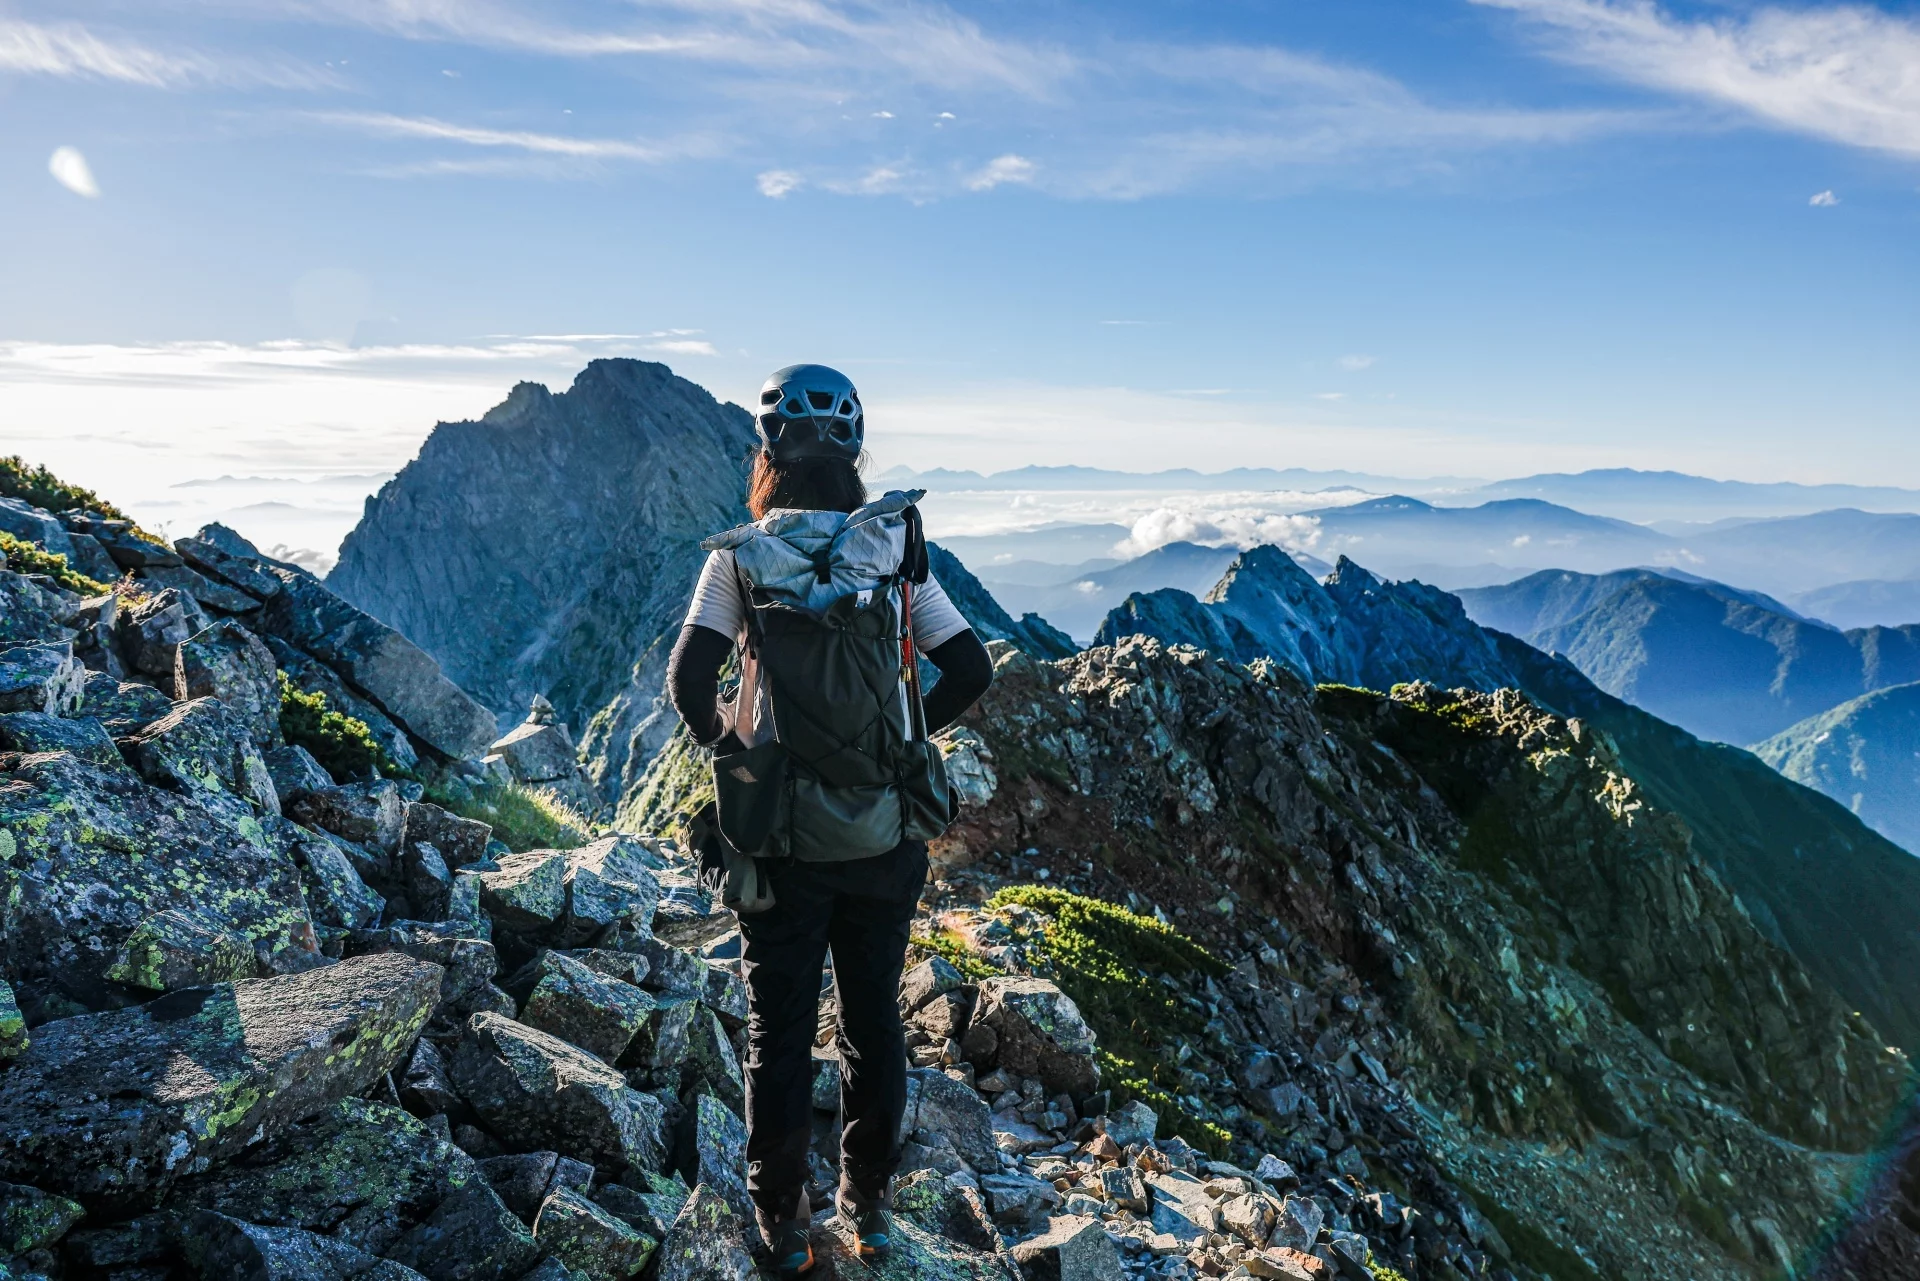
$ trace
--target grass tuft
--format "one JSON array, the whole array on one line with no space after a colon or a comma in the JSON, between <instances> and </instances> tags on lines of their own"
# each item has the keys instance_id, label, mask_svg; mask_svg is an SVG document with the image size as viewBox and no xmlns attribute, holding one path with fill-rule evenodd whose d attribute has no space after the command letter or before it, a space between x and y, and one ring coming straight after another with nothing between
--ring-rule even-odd
<instances>
[{"instance_id":1,"label":"grass tuft","mask_svg":"<svg viewBox=\"0 0 1920 1281\"><path fill-rule=\"evenodd\" d=\"M534 849L567 849L580 847L595 838L596 825L553 791L528 787L520 783L498 784L428 786L426 799L459 815L490 824L494 836L516 853Z\"/></svg>"},{"instance_id":2,"label":"grass tuft","mask_svg":"<svg viewBox=\"0 0 1920 1281\"><path fill-rule=\"evenodd\" d=\"M374 737L367 723L329 708L324 692L300 690L283 670L278 673L281 687L280 728L288 743L303 747L337 780L371 778L375 773L392 776L404 773Z\"/></svg>"},{"instance_id":3,"label":"grass tuft","mask_svg":"<svg viewBox=\"0 0 1920 1281\"><path fill-rule=\"evenodd\" d=\"M82 509L112 519L133 520L128 514L89 489L63 481L42 465L28 465L20 456L0 456L0 496L13 498L56 514L73 509ZM134 525L133 534L147 541L164 545L164 540Z\"/></svg>"},{"instance_id":4,"label":"grass tuft","mask_svg":"<svg viewBox=\"0 0 1920 1281\"><path fill-rule=\"evenodd\" d=\"M62 587L85 596L98 596L108 591L110 586L82 575L70 568L67 558L61 554L48 552L34 543L0 530L0 556L4 557L5 567L15 573L44 575L51 578Z\"/></svg>"}]
</instances>

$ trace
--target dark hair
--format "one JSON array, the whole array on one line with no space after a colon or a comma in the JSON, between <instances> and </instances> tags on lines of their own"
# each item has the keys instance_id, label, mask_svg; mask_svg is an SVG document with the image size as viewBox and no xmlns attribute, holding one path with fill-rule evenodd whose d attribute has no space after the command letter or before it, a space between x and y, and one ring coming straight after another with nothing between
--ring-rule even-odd
<instances>
[{"instance_id":1,"label":"dark hair","mask_svg":"<svg viewBox=\"0 0 1920 1281\"><path fill-rule=\"evenodd\" d=\"M836 458L809 458L777 463L764 448L753 457L745 504L756 521L775 508L851 512L867 502L867 492L854 461Z\"/></svg>"}]
</instances>

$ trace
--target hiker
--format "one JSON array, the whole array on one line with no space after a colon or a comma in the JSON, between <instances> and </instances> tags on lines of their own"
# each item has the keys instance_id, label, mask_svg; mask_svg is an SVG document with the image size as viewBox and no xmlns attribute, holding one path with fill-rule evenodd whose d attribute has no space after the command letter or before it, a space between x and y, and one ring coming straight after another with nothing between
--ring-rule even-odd
<instances>
[{"instance_id":1,"label":"hiker","mask_svg":"<svg viewBox=\"0 0 1920 1281\"><path fill-rule=\"evenodd\" d=\"M802 1276L814 1267L806 1190L812 1127L812 1059L824 958L832 954L843 1126L837 1212L854 1226L862 1258L883 1258L889 1249L891 1180L900 1160L899 1130L906 1099L906 1049L897 996L911 924L928 872L926 841L952 821L955 805L938 749L926 737L954 721L988 689L992 668L983 644L928 571L915 494L894 492L870 502L859 474L865 423L857 391L844 375L818 364L777 370L762 389L747 505L755 521L714 537L667 674L672 701L695 741L713 748L717 803L695 818L693 842L702 850L703 877L739 915L749 1010L747 1064L748 1190L780 1276ZM938 669L941 678L921 697L915 652ZM739 686L722 701L720 673L737 650Z\"/></svg>"}]
</instances>

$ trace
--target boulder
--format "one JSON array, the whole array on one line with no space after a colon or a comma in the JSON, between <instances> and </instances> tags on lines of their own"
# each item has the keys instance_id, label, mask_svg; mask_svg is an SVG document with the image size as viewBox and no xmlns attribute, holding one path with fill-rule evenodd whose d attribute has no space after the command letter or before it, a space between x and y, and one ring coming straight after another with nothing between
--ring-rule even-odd
<instances>
[{"instance_id":1,"label":"boulder","mask_svg":"<svg viewBox=\"0 0 1920 1281\"><path fill-rule=\"evenodd\" d=\"M298 870L307 908L315 923L351 930L369 927L379 920L386 900L367 885L341 847L329 839L283 818L266 825L289 852Z\"/></svg>"},{"instance_id":2,"label":"boulder","mask_svg":"<svg viewBox=\"0 0 1920 1281\"><path fill-rule=\"evenodd\" d=\"M121 597L112 591L99 596L88 598L61 612L66 628L71 629L75 655L89 670L110 676L116 681L127 677L128 672L118 644L118 617Z\"/></svg>"},{"instance_id":3,"label":"boulder","mask_svg":"<svg viewBox=\"0 0 1920 1281\"><path fill-rule=\"evenodd\" d=\"M635 953L596 948L568 949L565 954L603 977L636 986L642 985L650 970L646 957Z\"/></svg>"},{"instance_id":4,"label":"boulder","mask_svg":"<svg viewBox=\"0 0 1920 1281\"><path fill-rule=\"evenodd\" d=\"M67 716L81 705L88 674L84 665L76 658L70 640L0 648L0 712L36 712L53 716Z\"/></svg>"},{"instance_id":5,"label":"boulder","mask_svg":"<svg viewBox=\"0 0 1920 1281\"><path fill-rule=\"evenodd\" d=\"M855 1231L849 1222L837 1214L830 1217L815 1236L815 1255L830 1257L832 1276L838 1281L1016 1281L1021 1275L1017 1266L1003 1253L974 1249L927 1230L912 1218L895 1216L890 1253L885 1261L869 1261L859 1258Z\"/></svg>"},{"instance_id":6,"label":"boulder","mask_svg":"<svg viewBox=\"0 0 1920 1281\"><path fill-rule=\"evenodd\" d=\"M423 1037L415 1045L396 1081L396 1091L403 1107L416 1116L424 1118L444 1113L458 1103L458 1098L446 1076L444 1059L432 1042Z\"/></svg>"},{"instance_id":7,"label":"boulder","mask_svg":"<svg viewBox=\"0 0 1920 1281\"><path fill-rule=\"evenodd\" d=\"M190 597L204 609L219 615L249 615L258 609L260 603L256 599L221 582L203 575L184 565L143 567L135 571L139 582L150 590L173 588Z\"/></svg>"},{"instance_id":8,"label":"boulder","mask_svg":"<svg viewBox=\"0 0 1920 1281\"><path fill-rule=\"evenodd\" d=\"M697 1008L689 1021L686 1053L681 1065L683 1084L697 1082L736 1115L745 1115L745 1080L734 1049L719 1018L709 1009Z\"/></svg>"},{"instance_id":9,"label":"boulder","mask_svg":"<svg viewBox=\"0 0 1920 1281\"><path fill-rule=\"evenodd\" d=\"M548 950L536 957L536 981L519 1014L521 1022L572 1043L611 1065L620 1059L654 1007L650 994L621 981L603 977L587 965L567 955Z\"/></svg>"},{"instance_id":10,"label":"boulder","mask_svg":"<svg viewBox=\"0 0 1920 1281\"><path fill-rule=\"evenodd\" d=\"M210 919L271 955L286 949L310 951L314 943L298 872L285 847L257 819L182 803L177 796L148 786L126 771L108 771L67 755L21 757L10 770L0 769L0 958L30 1008L56 992L86 1008L102 1008L105 971L139 922L174 907Z\"/></svg>"},{"instance_id":11,"label":"boulder","mask_svg":"<svg viewBox=\"0 0 1920 1281\"><path fill-rule=\"evenodd\" d=\"M915 1137L919 1142L930 1143L928 1136L940 1136L976 1171L996 1172L1000 1167L989 1105L973 1088L937 1069L913 1069L908 1072L908 1096L901 1127L902 1138Z\"/></svg>"},{"instance_id":12,"label":"boulder","mask_svg":"<svg viewBox=\"0 0 1920 1281\"><path fill-rule=\"evenodd\" d=\"M69 533L73 551L69 558L70 567L83 576L102 583L111 583L121 576L121 569L101 542L91 535L80 533Z\"/></svg>"},{"instance_id":13,"label":"boulder","mask_svg":"<svg viewBox=\"0 0 1920 1281\"><path fill-rule=\"evenodd\" d=\"M0 1257L10 1254L21 1255L53 1245L84 1217L84 1209L72 1200L20 1184L0 1183Z\"/></svg>"},{"instance_id":14,"label":"boulder","mask_svg":"<svg viewBox=\"0 0 1920 1281\"><path fill-rule=\"evenodd\" d=\"M1099 1171L1099 1189L1102 1199L1116 1203L1120 1208L1137 1213L1146 1213L1150 1203L1150 1194L1138 1169L1128 1166L1112 1166Z\"/></svg>"},{"instance_id":15,"label":"boulder","mask_svg":"<svg viewBox=\"0 0 1920 1281\"><path fill-rule=\"evenodd\" d=\"M184 909L162 911L142 920L126 939L106 976L115 981L156 993L253 977L256 968L253 947L243 938L205 922Z\"/></svg>"},{"instance_id":16,"label":"boulder","mask_svg":"<svg viewBox=\"0 0 1920 1281\"><path fill-rule=\"evenodd\" d=\"M365 723L373 739L394 763L404 770L415 770L420 764L419 754L406 730L389 718L373 703L347 686L331 668L280 637L268 633L262 636L280 668L294 686L305 692L325 695L327 708Z\"/></svg>"},{"instance_id":17,"label":"boulder","mask_svg":"<svg viewBox=\"0 0 1920 1281\"><path fill-rule=\"evenodd\" d=\"M328 789L335 785L335 781L306 748L297 744L290 744L263 751L263 757L276 790L284 803L297 792Z\"/></svg>"},{"instance_id":18,"label":"boulder","mask_svg":"<svg viewBox=\"0 0 1920 1281\"><path fill-rule=\"evenodd\" d=\"M501 756L515 780L529 783L547 783L575 778L579 771L575 747L564 725L552 719L552 706L543 698L539 698L529 719L490 745L487 754Z\"/></svg>"},{"instance_id":19,"label":"boulder","mask_svg":"<svg viewBox=\"0 0 1920 1281\"><path fill-rule=\"evenodd\" d=\"M1145 1179L1151 1194L1151 1222L1157 1232L1169 1234L1183 1243L1201 1239L1220 1229L1220 1216L1203 1182L1182 1170L1149 1173Z\"/></svg>"},{"instance_id":20,"label":"boulder","mask_svg":"<svg viewBox=\"0 0 1920 1281\"><path fill-rule=\"evenodd\" d=\"M257 603L274 595L280 590L280 581L265 569L257 560L233 553L204 537L175 539L174 549L186 565L203 575L245 593Z\"/></svg>"},{"instance_id":21,"label":"boulder","mask_svg":"<svg viewBox=\"0 0 1920 1281\"><path fill-rule=\"evenodd\" d=\"M1289 1194L1282 1201L1268 1239L1271 1244L1308 1252L1312 1250L1325 1223L1325 1215L1319 1204L1309 1197L1298 1194Z\"/></svg>"},{"instance_id":22,"label":"boulder","mask_svg":"<svg viewBox=\"0 0 1920 1281\"><path fill-rule=\"evenodd\" d=\"M149 783L212 804L230 797L252 804L261 813L279 815L279 801L263 759L243 728L217 699L205 698L176 705L171 712L119 742L123 756Z\"/></svg>"},{"instance_id":23,"label":"boulder","mask_svg":"<svg viewBox=\"0 0 1920 1281\"><path fill-rule=\"evenodd\" d=\"M747 1226L752 1220L735 1210L729 1198L702 1184L695 1187L659 1248L659 1264L655 1275L656 1281L755 1281L756 1269L747 1247Z\"/></svg>"},{"instance_id":24,"label":"boulder","mask_svg":"<svg viewBox=\"0 0 1920 1281\"><path fill-rule=\"evenodd\" d=\"M568 862L565 852L554 850L534 850L500 857L498 870L480 873L482 905L502 927L532 933L557 923L566 909Z\"/></svg>"},{"instance_id":25,"label":"boulder","mask_svg":"<svg viewBox=\"0 0 1920 1281\"><path fill-rule=\"evenodd\" d=\"M479 755L493 739L497 725L493 714L447 678L433 659L398 632L340 599L311 576L298 570L269 567L282 587L263 604L258 623L333 668L348 684L365 695L415 737L454 761Z\"/></svg>"},{"instance_id":26,"label":"boulder","mask_svg":"<svg viewBox=\"0 0 1920 1281\"><path fill-rule=\"evenodd\" d=\"M448 1066L451 1080L485 1125L507 1144L526 1150L551 1149L600 1165L660 1168L663 1151L663 1107L657 1099L630 1088L624 1076L579 1048L495 1013L474 1014Z\"/></svg>"},{"instance_id":27,"label":"boulder","mask_svg":"<svg viewBox=\"0 0 1920 1281\"><path fill-rule=\"evenodd\" d=\"M1110 1114L1105 1120L1105 1135L1122 1148L1136 1144L1149 1145L1155 1140L1158 1122L1157 1113L1138 1100L1132 1100Z\"/></svg>"},{"instance_id":28,"label":"boulder","mask_svg":"<svg viewBox=\"0 0 1920 1281\"><path fill-rule=\"evenodd\" d=\"M532 1236L495 1193L472 1158L403 1111L362 1099L347 1099L249 1149L228 1165L179 1181L166 1202L170 1209L198 1208L271 1227L296 1228L322 1233L365 1252L401 1261L433 1281L477 1281L518 1276L538 1255Z\"/></svg>"},{"instance_id":29,"label":"boulder","mask_svg":"<svg viewBox=\"0 0 1920 1281\"><path fill-rule=\"evenodd\" d=\"M982 1176L979 1180L981 1194L994 1220L998 1223L1015 1228L1024 1227L1061 1200L1052 1184L1020 1171L1008 1171Z\"/></svg>"},{"instance_id":30,"label":"boulder","mask_svg":"<svg viewBox=\"0 0 1920 1281\"><path fill-rule=\"evenodd\" d=\"M910 969L903 975L900 987L899 1005L902 1016L910 1016L936 998L959 989L965 984L965 978L955 966L943 957L933 956Z\"/></svg>"},{"instance_id":31,"label":"boulder","mask_svg":"<svg viewBox=\"0 0 1920 1281\"><path fill-rule=\"evenodd\" d=\"M1219 1207L1225 1228L1256 1249L1266 1245L1276 1219L1277 1204L1264 1194L1255 1193L1229 1197L1222 1200Z\"/></svg>"},{"instance_id":32,"label":"boulder","mask_svg":"<svg viewBox=\"0 0 1920 1281\"><path fill-rule=\"evenodd\" d=\"M56 515L18 499L0 496L0 530L22 540L36 544L47 552L66 557L70 565L74 564L75 554L68 529Z\"/></svg>"},{"instance_id":33,"label":"boulder","mask_svg":"<svg viewBox=\"0 0 1920 1281\"><path fill-rule=\"evenodd\" d=\"M548 1151L498 1155L479 1162L482 1173L507 1206L531 1225L544 1202L553 1192L563 1189L584 1193L591 1187L595 1172L594 1166Z\"/></svg>"},{"instance_id":34,"label":"boulder","mask_svg":"<svg viewBox=\"0 0 1920 1281\"><path fill-rule=\"evenodd\" d=\"M931 1170L922 1169L902 1176L895 1181L892 1200L896 1217L908 1219L932 1234L987 1253L1004 1253L1005 1246L987 1208L978 1191L962 1183L950 1181Z\"/></svg>"},{"instance_id":35,"label":"boulder","mask_svg":"<svg viewBox=\"0 0 1920 1281\"><path fill-rule=\"evenodd\" d=\"M627 923L644 930L651 924L660 896L660 885L649 864L652 854L636 837L615 834L566 853L566 899L563 938L566 945L576 946L593 942L611 929Z\"/></svg>"},{"instance_id":36,"label":"boulder","mask_svg":"<svg viewBox=\"0 0 1920 1281\"><path fill-rule=\"evenodd\" d=\"M692 996L661 995L655 997L653 1006L622 1058L620 1065L653 1069L677 1067L688 1055L693 1022L702 1009Z\"/></svg>"},{"instance_id":37,"label":"boulder","mask_svg":"<svg viewBox=\"0 0 1920 1281\"><path fill-rule=\"evenodd\" d=\"M124 771L128 768L113 740L99 721L86 716L69 719L38 712L0 713L0 748L23 753L66 752L103 769Z\"/></svg>"},{"instance_id":38,"label":"boulder","mask_svg":"<svg viewBox=\"0 0 1920 1281\"><path fill-rule=\"evenodd\" d=\"M393 1261L377 1258L336 1240L298 1229L264 1227L201 1211L175 1221L175 1236L188 1264L203 1281L418 1281L420 1274Z\"/></svg>"},{"instance_id":39,"label":"boulder","mask_svg":"<svg viewBox=\"0 0 1920 1281\"><path fill-rule=\"evenodd\" d=\"M396 782L381 779L310 791L287 800L286 816L305 826L321 828L387 859L397 854L404 825L406 803Z\"/></svg>"},{"instance_id":40,"label":"boulder","mask_svg":"<svg viewBox=\"0 0 1920 1281\"><path fill-rule=\"evenodd\" d=\"M723 1199L743 1223L752 1221L754 1211L746 1190L746 1127L739 1117L711 1094L700 1093L684 1116L676 1156L676 1168L690 1185L703 1186Z\"/></svg>"},{"instance_id":41,"label":"boulder","mask_svg":"<svg viewBox=\"0 0 1920 1281\"><path fill-rule=\"evenodd\" d=\"M104 672L90 671L85 674L84 693L76 714L97 719L109 734L117 738L130 735L168 714L173 708L173 701L153 686L136 682L125 682Z\"/></svg>"},{"instance_id":42,"label":"boulder","mask_svg":"<svg viewBox=\"0 0 1920 1281\"><path fill-rule=\"evenodd\" d=\"M493 831L488 824L463 817L434 804L416 801L406 805L400 838L400 846L403 851L414 844L431 844L449 869L458 869L483 860Z\"/></svg>"},{"instance_id":43,"label":"boulder","mask_svg":"<svg viewBox=\"0 0 1920 1281\"><path fill-rule=\"evenodd\" d=\"M442 977L434 1013L436 1035L453 1030L444 1026L445 1022L458 1026L478 1010L497 1008L491 981L498 971L497 951L489 940L472 936L477 931L460 923L399 920L374 928L353 931L345 943L346 954L356 956L398 952L441 967Z\"/></svg>"},{"instance_id":44,"label":"boulder","mask_svg":"<svg viewBox=\"0 0 1920 1281\"><path fill-rule=\"evenodd\" d=\"M1076 1216L1057 1216L1051 1219L1043 1232L1014 1246L1012 1254L1025 1281L1122 1281L1125 1276L1118 1251L1097 1218Z\"/></svg>"},{"instance_id":45,"label":"boulder","mask_svg":"<svg viewBox=\"0 0 1920 1281\"><path fill-rule=\"evenodd\" d=\"M438 987L438 968L399 955L358 959L305 974L178 990L139 1007L60 1020L38 1028L31 1045L0 1078L0 1179L26 1180L95 1208L121 1210L152 1205L179 1179L233 1158L253 1144L366 1088L390 1070L425 1021Z\"/></svg>"},{"instance_id":46,"label":"boulder","mask_svg":"<svg viewBox=\"0 0 1920 1281\"><path fill-rule=\"evenodd\" d=\"M1094 1060L1095 1037L1072 1000L1050 981L1029 977L990 978L981 984L974 1023L991 1029L997 1036L997 1063L1001 1068L1025 1077L1038 1077L1048 1093L1083 1095L1096 1089L1099 1072Z\"/></svg>"},{"instance_id":47,"label":"boulder","mask_svg":"<svg viewBox=\"0 0 1920 1281\"><path fill-rule=\"evenodd\" d=\"M450 915L452 891L452 874L440 851L430 843L422 841L402 845L394 882L402 901L397 909L419 918L440 920Z\"/></svg>"},{"instance_id":48,"label":"boulder","mask_svg":"<svg viewBox=\"0 0 1920 1281\"><path fill-rule=\"evenodd\" d=\"M554 1191L540 1207L534 1228L536 1242L543 1251L596 1281L624 1281L639 1274L653 1255L657 1242L573 1190L564 1188Z\"/></svg>"},{"instance_id":49,"label":"boulder","mask_svg":"<svg viewBox=\"0 0 1920 1281\"><path fill-rule=\"evenodd\" d=\"M169 587L156 594L129 602L123 599L115 621L115 630L121 657L132 671L169 682L174 678L176 649L193 635L209 626L211 621L193 598Z\"/></svg>"},{"instance_id":50,"label":"boulder","mask_svg":"<svg viewBox=\"0 0 1920 1281\"><path fill-rule=\"evenodd\" d=\"M11 646L49 642L74 641L77 611L69 595L51 586L43 586L29 577L6 570L0 557L0 651Z\"/></svg>"},{"instance_id":51,"label":"boulder","mask_svg":"<svg viewBox=\"0 0 1920 1281\"><path fill-rule=\"evenodd\" d=\"M630 1169L622 1177L622 1183L603 1185L595 1195L596 1202L632 1226L658 1239L665 1239L691 1193L680 1176Z\"/></svg>"},{"instance_id":52,"label":"boulder","mask_svg":"<svg viewBox=\"0 0 1920 1281\"><path fill-rule=\"evenodd\" d=\"M178 566L183 562L168 546L147 539L138 534L131 520L107 517L91 511L73 510L62 513L62 521L70 532L86 534L98 541L123 569Z\"/></svg>"},{"instance_id":53,"label":"boulder","mask_svg":"<svg viewBox=\"0 0 1920 1281\"><path fill-rule=\"evenodd\" d=\"M281 737L279 723L281 697L277 666L270 650L250 631L228 618L186 639L176 650L172 692L177 700L216 698L245 729L255 746L263 750L279 744Z\"/></svg>"}]
</instances>

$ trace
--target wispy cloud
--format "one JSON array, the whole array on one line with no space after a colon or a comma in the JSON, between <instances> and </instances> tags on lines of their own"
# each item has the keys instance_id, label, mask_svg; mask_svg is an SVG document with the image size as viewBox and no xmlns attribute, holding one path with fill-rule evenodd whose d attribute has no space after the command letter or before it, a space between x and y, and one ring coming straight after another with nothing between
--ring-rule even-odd
<instances>
[{"instance_id":1,"label":"wispy cloud","mask_svg":"<svg viewBox=\"0 0 1920 1281\"><path fill-rule=\"evenodd\" d=\"M1731 106L1776 126L1866 148L1920 156L1920 23L1863 5L1796 9L1764 7L1710 20L1683 20L1648 0L1472 0L1524 15L1556 56L1637 83Z\"/></svg>"},{"instance_id":2,"label":"wispy cloud","mask_svg":"<svg viewBox=\"0 0 1920 1281\"><path fill-rule=\"evenodd\" d=\"M254 56L216 57L197 51L169 51L118 36L103 35L79 23L39 24L0 16L0 72L109 81L165 90L195 85L264 86L312 89L337 82L332 73L283 59L262 59Z\"/></svg>"},{"instance_id":3,"label":"wispy cloud","mask_svg":"<svg viewBox=\"0 0 1920 1281\"><path fill-rule=\"evenodd\" d=\"M71 146L62 146L52 153L48 166L50 174L64 187L78 195L90 199L98 198L101 193L90 166L81 152Z\"/></svg>"},{"instance_id":4,"label":"wispy cloud","mask_svg":"<svg viewBox=\"0 0 1920 1281\"><path fill-rule=\"evenodd\" d=\"M799 188L803 182L801 175L790 170L773 169L764 171L757 175L756 181L758 189L762 195L775 199L782 198Z\"/></svg>"},{"instance_id":5,"label":"wispy cloud","mask_svg":"<svg viewBox=\"0 0 1920 1281\"><path fill-rule=\"evenodd\" d=\"M1337 363L1341 369L1350 372L1358 372L1366 369L1377 363L1377 357L1366 354L1350 354L1341 357Z\"/></svg>"},{"instance_id":6,"label":"wispy cloud","mask_svg":"<svg viewBox=\"0 0 1920 1281\"><path fill-rule=\"evenodd\" d=\"M462 125L431 118L367 112L315 112L310 117L321 122L355 129L378 136L451 142L481 148L500 148L546 155L584 159L619 159L656 163L686 157L692 149L689 144L659 144L633 140L577 137L520 130L508 130Z\"/></svg>"},{"instance_id":7,"label":"wispy cloud","mask_svg":"<svg viewBox=\"0 0 1920 1281\"><path fill-rule=\"evenodd\" d=\"M1831 189L1818 192L1809 198L1809 205L1813 207L1830 207L1837 206L1841 201Z\"/></svg>"},{"instance_id":8,"label":"wispy cloud","mask_svg":"<svg viewBox=\"0 0 1920 1281\"><path fill-rule=\"evenodd\" d=\"M987 191L1004 184L1027 184L1033 180L1037 167L1033 161L1015 154L1007 154L996 158L969 177L966 182L968 189L974 191Z\"/></svg>"}]
</instances>

